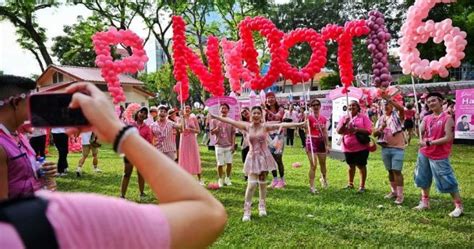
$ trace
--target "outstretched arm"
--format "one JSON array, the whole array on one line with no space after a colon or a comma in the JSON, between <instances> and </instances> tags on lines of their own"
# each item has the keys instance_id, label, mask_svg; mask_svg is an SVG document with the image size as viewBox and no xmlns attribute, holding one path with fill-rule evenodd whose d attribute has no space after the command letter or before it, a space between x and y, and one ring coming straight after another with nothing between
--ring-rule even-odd
<instances>
[{"instance_id":1,"label":"outstretched arm","mask_svg":"<svg viewBox=\"0 0 474 249\"><path fill-rule=\"evenodd\" d=\"M294 128L301 127L305 126L306 122L305 120L305 122L295 123L282 123L270 124L266 123L265 126L268 131L275 130L282 128Z\"/></svg>"},{"instance_id":2,"label":"outstretched arm","mask_svg":"<svg viewBox=\"0 0 474 249\"><path fill-rule=\"evenodd\" d=\"M243 130L247 130L247 126L248 124L244 122L238 121L232 120L234 119L226 118L222 117L211 114L211 117L214 119L216 119L222 122L227 123L239 129Z\"/></svg>"},{"instance_id":3,"label":"outstretched arm","mask_svg":"<svg viewBox=\"0 0 474 249\"><path fill-rule=\"evenodd\" d=\"M120 149L136 167L149 185L160 202L158 206L166 218L169 225L172 248L203 248L208 246L214 241L224 229L227 217L224 207L206 190L202 187L186 172L173 161L159 151L136 133L132 133L123 138ZM102 141L112 143L119 132L124 126L115 115L113 106L104 93L92 84L84 83L78 83L68 88L67 92L74 93L70 108L81 108L84 114L92 126L92 130L97 134ZM138 234L128 234L132 237L138 237ZM157 227L155 232L159 232L161 228ZM149 208L149 204L142 207ZM192 239L188 238L192 233ZM200 229L195 229L198 225ZM85 92L90 95L83 94Z\"/></svg>"}]
</instances>

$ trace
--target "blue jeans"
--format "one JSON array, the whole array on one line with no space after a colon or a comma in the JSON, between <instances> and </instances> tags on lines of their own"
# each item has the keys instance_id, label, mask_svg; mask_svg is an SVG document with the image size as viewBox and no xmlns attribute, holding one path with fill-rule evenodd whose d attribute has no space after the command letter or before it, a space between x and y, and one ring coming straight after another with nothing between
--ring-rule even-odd
<instances>
[{"instance_id":1,"label":"blue jeans","mask_svg":"<svg viewBox=\"0 0 474 249\"><path fill-rule=\"evenodd\" d=\"M448 158L439 160L430 159L422 154L423 153L418 153L418 157L414 177L415 183L417 187L426 189L430 187L434 177L435 181L437 190L441 193L455 193L459 192L458 183L455 176L451 166Z\"/></svg>"},{"instance_id":2,"label":"blue jeans","mask_svg":"<svg viewBox=\"0 0 474 249\"><path fill-rule=\"evenodd\" d=\"M403 167L404 154L405 150L398 148L392 148L388 147L386 148L382 148L382 159L384 164L387 171L391 170L402 171Z\"/></svg>"}]
</instances>

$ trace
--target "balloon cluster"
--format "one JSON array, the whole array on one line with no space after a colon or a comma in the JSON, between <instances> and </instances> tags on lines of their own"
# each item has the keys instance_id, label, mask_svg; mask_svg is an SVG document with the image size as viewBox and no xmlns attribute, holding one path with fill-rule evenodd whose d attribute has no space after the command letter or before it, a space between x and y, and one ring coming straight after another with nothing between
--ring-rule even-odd
<instances>
[{"instance_id":1,"label":"balloon cluster","mask_svg":"<svg viewBox=\"0 0 474 249\"><path fill-rule=\"evenodd\" d=\"M379 99L383 98L381 97L383 92L390 96L391 96L392 101L396 102L400 105L403 106L403 97L400 90L396 87L392 86L387 87L389 88L383 89L379 89L381 88L376 89L375 94L376 95L375 98Z\"/></svg>"},{"instance_id":2,"label":"balloon cluster","mask_svg":"<svg viewBox=\"0 0 474 249\"><path fill-rule=\"evenodd\" d=\"M367 41L368 49L370 52L373 60L372 67L372 73L374 78L373 83L376 87L388 87L392 81L392 77L389 70L388 51L388 45L387 45L391 38L391 36L386 27L384 15L378 11L374 10L369 12L369 18L366 25L370 28L370 32Z\"/></svg>"},{"instance_id":3,"label":"balloon cluster","mask_svg":"<svg viewBox=\"0 0 474 249\"><path fill-rule=\"evenodd\" d=\"M210 70L208 71L206 67L192 50L186 46L185 27L185 23L183 18L179 16L173 16L173 46L174 72L173 72L176 79L178 81L174 88L174 90L178 95L179 102L184 102L189 96L189 81L186 69L186 64L195 73L205 90L216 96L224 96L224 85L223 87L224 78L219 53L219 42L217 38L213 36L208 36L207 49L206 53Z\"/></svg>"},{"instance_id":4,"label":"balloon cluster","mask_svg":"<svg viewBox=\"0 0 474 249\"><path fill-rule=\"evenodd\" d=\"M353 71L353 62L352 58L353 46L353 37L357 37L365 35L369 33L369 29L366 24L366 20L357 20L351 21L345 23L344 28L333 24L328 25L322 29L321 33L324 40L335 40L338 44L338 62L341 80L344 86L345 91L347 91L347 88L351 86L354 78Z\"/></svg>"},{"instance_id":5,"label":"balloon cluster","mask_svg":"<svg viewBox=\"0 0 474 249\"><path fill-rule=\"evenodd\" d=\"M101 74L107 83L109 91L113 99L114 104L117 104L126 100L123 90L120 84L119 77L120 73L136 73L136 72L144 69L145 63L149 60L143 47L143 40L130 30L118 30L112 27L107 30L107 31L95 33L92 37L95 52L97 56L95 62L98 67L101 68ZM132 55L121 60L114 61L110 51L110 45L116 45L120 43L131 48L133 53Z\"/></svg>"},{"instance_id":6,"label":"balloon cluster","mask_svg":"<svg viewBox=\"0 0 474 249\"><path fill-rule=\"evenodd\" d=\"M283 61L282 54L281 44L280 44L284 34L279 30L276 27L271 21L261 16L258 16L253 18L247 17L238 24L240 38L243 43L242 56L246 63L248 68L255 76L250 82L251 89L260 90L270 87L280 76L281 66ZM252 32L258 30L261 35L266 38L270 50L271 58L269 70L265 76L261 77L257 59L258 53L255 48L253 39Z\"/></svg>"},{"instance_id":7,"label":"balloon cluster","mask_svg":"<svg viewBox=\"0 0 474 249\"><path fill-rule=\"evenodd\" d=\"M466 32L462 31L457 27L452 27L452 20L448 18L440 22L434 22L433 20L423 21L428 15L430 10L438 3L448 3L455 2L455 0L416 0L413 6L409 7L406 20L401 29L402 36L398 42L400 46L400 54L401 66L404 74L411 74L426 80L430 80L434 75L438 75L443 78L448 77L449 73L448 68L455 68L461 66L461 61L465 56L464 50L467 44L466 37ZM421 60L419 51L417 48L418 43L426 43L432 36L434 44L444 42L446 49L446 55L437 60L430 61L426 59Z\"/></svg>"},{"instance_id":8,"label":"balloon cluster","mask_svg":"<svg viewBox=\"0 0 474 249\"><path fill-rule=\"evenodd\" d=\"M299 82L304 82L310 80L315 74L319 73L326 63L327 47L326 49L325 43L320 34L314 30L309 28L299 28L284 35L282 42L282 72L285 77L289 79L295 84ZM289 56L289 48L300 42L308 42L312 50L312 54L308 63L305 67L300 70L293 67L287 60Z\"/></svg>"},{"instance_id":9,"label":"balloon cluster","mask_svg":"<svg viewBox=\"0 0 474 249\"><path fill-rule=\"evenodd\" d=\"M173 55L174 67L173 74L177 82L173 89L177 93L179 102L184 103L189 97L189 80L187 75L186 64L186 55L185 50L186 46L185 27L185 22L181 17L177 16L173 16L172 20L173 36L172 40L173 42Z\"/></svg>"},{"instance_id":10,"label":"balloon cluster","mask_svg":"<svg viewBox=\"0 0 474 249\"><path fill-rule=\"evenodd\" d=\"M82 141L81 137L76 137L70 136L68 142L68 148L69 152L77 153L82 151Z\"/></svg>"},{"instance_id":11,"label":"balloon cluster","mask_svg":"<svg viewBox=\"0 0 474 249\"><path fill-rule=\"evenodd\" d=\"M132 103L128 105L124 112L122 118L123 116L124 121L128 124L133 124L135 121L134 116L136 113L141 107L141 105L136 103Z\"/></svg>"},{"instance_id":12,"label":"balloon cluster","mask_svg":"<svg viewBox=\"0 0 474 249\"><path fill-rule=\"evenodd\" d=\"M221 42L221 46L223 50L223 53L225 65L225 75L229 80L232 92L241 93L241 78L244 82L244 88L249 88L249 81L253 78L252 73L248 69L243 67L242 60L242 41L230 41L224 38Z\"/></svg>"}]
</instances>

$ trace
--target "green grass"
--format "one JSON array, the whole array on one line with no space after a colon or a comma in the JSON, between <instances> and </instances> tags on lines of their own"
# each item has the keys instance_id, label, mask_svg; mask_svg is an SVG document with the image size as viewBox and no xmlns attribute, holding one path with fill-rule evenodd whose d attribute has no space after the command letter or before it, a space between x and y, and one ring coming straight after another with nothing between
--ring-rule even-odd
<instances>
[{"instance_id":1,"label":"green grass","mask_svg":"<svg viewBox=\"0 0 474 249\"><path fill-rule=\"evenodd\" d=\"M432 191L431 211L417 212L410 209L419 202L419 190L414 186L413 179L417 147L413 143L407 150L404 167L406 200L402 207L382 198L389 190L387 176L381 160L380 150L369 155L367 192L361 195L355 192L341 189L346 184L347 168L344 162L328 159L329 189L321 190L319 195L310 195L308 184L308 160L299 145L292 148L286 147L284 158L288 187L282 190L269 190L267 202L268 217L259 218L257 212L258 192L254 198L252 222L247 223L241 222L243 200L246 184L242 178L240 152L234 156L235 165L232 185L212 192L225 206L229 215L229 220L225 231L212 247L217 248L266 248L377 247L474 248L474 221L473 217L474 203L474 146L454 145L451 159L460 187L466 213L463 217L454 220L446 215L454 208L449 195ZM99 164L104 171L101 175L92 173L91 158L86 161L83 178L77 179L74 174L58 179L58 186L61 191L73 191L92 192L119 197L119 188L122 171L122 160L107 146L100 149ZM216 181L214 152L208 152L206 147L201 147L201 157L203 164L203 175L206 182ZM133 201L138 201L137 181L135 172L130 183L127 198ZM71 172L75 170L80 154L70 154L68 158ZM147 189L148 197L145 201L151 203L155 201L151 192ZM297 161L303 163L303 167L295 169L290 165ZM56 151L52 147L52 161L56 158ZM356 174L356 186L358 181Z\"/></svg>"}]
</instances>

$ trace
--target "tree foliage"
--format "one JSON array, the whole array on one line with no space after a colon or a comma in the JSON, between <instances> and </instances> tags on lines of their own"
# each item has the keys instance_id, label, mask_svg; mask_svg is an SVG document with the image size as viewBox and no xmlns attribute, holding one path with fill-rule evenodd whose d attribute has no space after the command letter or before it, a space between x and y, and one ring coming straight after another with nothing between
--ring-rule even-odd
<instances>
[{"instance_id":1,"label":"tree foliage","mask_svg":"<svg viewBox=\"0 0 474 249\"><path fill-rule=\"evenodd\" d=\"M93 15L85 20L81 15L77 19L77 23L70 26L64 26L63 30L66 35L58 36L53 39L53 44L51 49L54 56L56 56L61 64L66 65L93 67L95 66L95 59L96 55L94 51L91 37L97 32L105 30L106 24L101 17Z\"/></svg>"},{"instance_id":2,"label":"tree foliage","mask_svg":"<svg viewBox=\"0 0 474 249\"><path fill-rule=\"evenodd\" d=\"M334 73L327 76L323 77L319 80L319 85L320 83L321 90L326 90L333 89L337 86L341 86L340 76L338 73Z\"/></svg>"},{"instance_id":3,"label":"tree foliage","mask_svg":"<svg viewBox=\"0 0 474 249\"><path fill-rule=\"evenodd\" d=\"M17 0L15 1L7 1L2 5L0 7L0 21L4 20L8 20L15 26L18 37L17 41L21 47L31 52L35 57L42 71L44 71L46 66L53 63L52 59L45 44L47 40L45 29L39 26L36 15L38 11L59 5L53 1L23 1Z\"/></svg>"}]
</instances>

